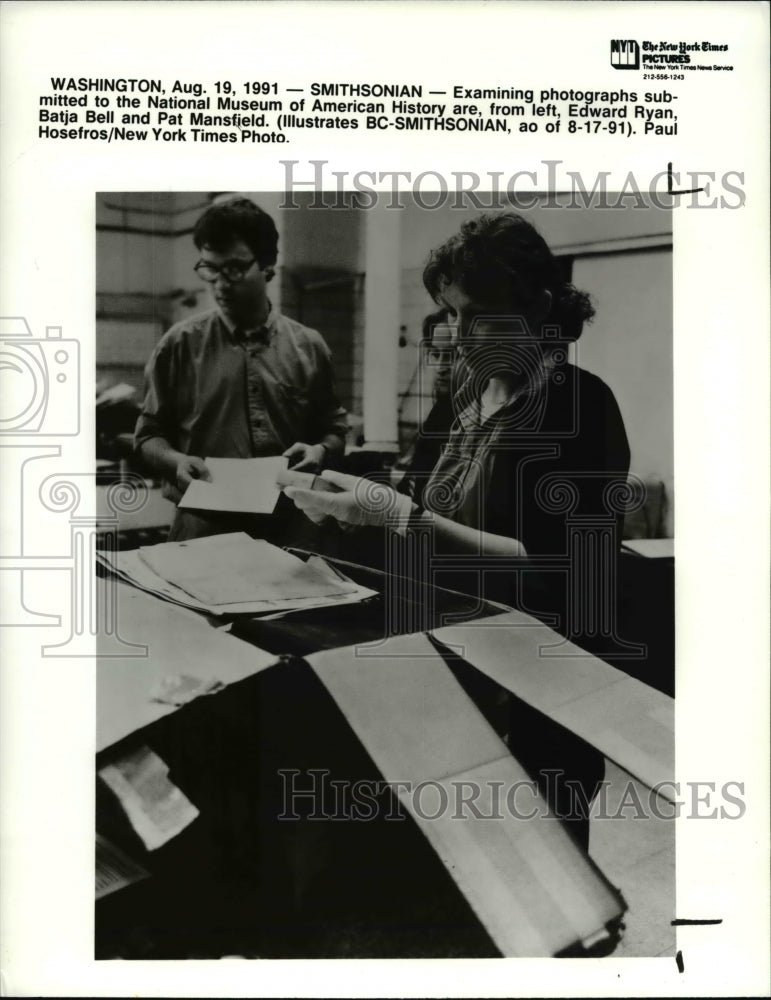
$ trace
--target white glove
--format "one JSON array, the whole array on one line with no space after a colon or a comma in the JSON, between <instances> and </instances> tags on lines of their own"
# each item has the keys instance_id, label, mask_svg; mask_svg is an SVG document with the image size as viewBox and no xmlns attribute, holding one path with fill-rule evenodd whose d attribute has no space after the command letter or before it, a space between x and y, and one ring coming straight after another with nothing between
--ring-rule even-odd
<instances>
[{"instance_id":1,"label":"white glove","mask_svg":"<svg viewBox=\"0 0 771 1000\"><path fill-rule=\"evenodd\" d=\"M296 488L302 494L315 490L319 491L338 492L338 488L327 482L317 475L313 473L291 469L286 469L279 472L276 479L277 484L287 496L293 496L286 487ZM303 509L307 517L315 523L320 525L330 520L330 516L318 510L301 507L299 503L295 503L298 508Z\"/></svg>"},{"instance_id":2,"label":"white glove","mask_svg":"<svg viewBox=\"0 0 771 1000\"><path fill-rule=\"evenodd\" d=\"M333 517L343 525L368 526L389 526L402 533L406 532L407 523L413 509L413 501L384 484L326 469L317 479L312 489L286 485L284 491L309 518L319 524L327 516ZM335 492L328 492L330 486Z\"/></svg>"}]
</instances>

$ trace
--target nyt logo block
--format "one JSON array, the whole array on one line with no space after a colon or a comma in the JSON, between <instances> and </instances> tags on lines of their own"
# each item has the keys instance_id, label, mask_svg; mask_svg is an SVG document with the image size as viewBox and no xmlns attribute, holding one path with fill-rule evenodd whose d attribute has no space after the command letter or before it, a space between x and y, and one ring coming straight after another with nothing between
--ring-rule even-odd
<instances>
[{"instance_id":1,"label":"nyt logo block","mask_svg":"<svg viewBox=\"0 0 771 1000\"><path fill-rule=\"evenodd\" d=\"M617 39L613 39L610 43L610 60L611 64L615 69L628 70L640 69L640 47L636 40L630 39L623 40Z\"/></svg>"}]
</instances>

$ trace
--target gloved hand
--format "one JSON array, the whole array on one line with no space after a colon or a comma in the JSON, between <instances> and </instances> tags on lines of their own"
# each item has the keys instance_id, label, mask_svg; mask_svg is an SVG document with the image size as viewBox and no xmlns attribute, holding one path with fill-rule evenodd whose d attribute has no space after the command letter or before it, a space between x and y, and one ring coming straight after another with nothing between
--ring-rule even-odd
<instances>
[{"instance_id":1,"label":"gloved hand","mask_svg":"<svg viewBox=\"0 0 771 1000\"><path fill-rule=\"evenodd\" d=\"M343 525L367 526L380 526L387 525L403 532L413 508L412 500L386 485L331 470L325 470L315 481L312 489L292 485L284 486L284 492L314 522L319 523L330 515ZM330 486L335 492L328 492Z\"/></svg>"},{"instance_id":2,"label":"gloved hand","mask_svg":"<svg viewBox=\"0 0 771 1000\"><path fill-rule=\"evenodd\" d=\"M292 469L286 469L279 472L276 479L277 485L281 487L287 496L291 495L285 487L297 487L301 492L314 491L339 492L339 488L334 486L314 473ZM331 520L330 515L316 510L299 508L304 509L305 515L317 525Z\"/></svg>"}]
</instances>

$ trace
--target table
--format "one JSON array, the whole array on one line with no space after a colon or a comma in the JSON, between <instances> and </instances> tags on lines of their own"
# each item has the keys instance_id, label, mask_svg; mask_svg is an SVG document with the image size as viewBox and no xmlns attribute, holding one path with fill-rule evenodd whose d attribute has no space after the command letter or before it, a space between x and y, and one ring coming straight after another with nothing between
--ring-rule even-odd
<instances>
[{"instance_id":1,"label":"table","mask_svg":"<svg viewBox=\"0 0 771 1000\"><path fill-rule=\"evenodd\" d=\"M157 712L148 721L136 696L111 732L120 734L133 710L141 727L101 747L99 764L143 741L169 764L174 782L196 803L206 803L205 816L150 857L141 848L102 789L97 799L101 831L135 857L138 851L155 877L100 902L97 913L97 952L104 957L207 957L234 953L274 957L493 956L503 953L546 954L540 928L531 928L530 952L505 950L506 929L490 934L415 825L408 822L359 824L299 824L294 829L265 819L265 803L275 803L283 792L278 773L324 771L352 784L382 772L309 665L298 657L352 643L371 644L394 632L407 633L498 614L501 607L442 589L421 587L412 578L388 578L378 571L346 564L342 568L359 582L389 594L364 605L306 612L273 622L237 620L229 637L168 607L161 612L195 635L184 663L186 673L222 667L229 657L216 653L227 645L233 656L229 688L213 698L202 698L176 713ZM448 663L454 678L485 714L464 711L463 745L477 743L479 763L508 753L496 734L510 725L510 704L501 703L497 686L465 665ZM443 686L456 712L460 693L452 678L442 674L430 697ZM99 673L115 693L121 670L114 662ZM129 640L150 635L145 624L124 622ZM123 666L132 679L129 689L154 667ZM566 834L554 857L576 853ZM555 739L582 746L573 736L554 726ZM550 722L530 713L534 733ZM613 888L600 885L597 893L612 904ZM381 677L376 662L371 683L361 688L363 695ZM110 709L107 688L102 684L101 708ZM269 667L277 654L283 657L278 669ZM420 713L403 738L419 727ZM135 597L127 606L143 607ZM325 661L335 669L334 653Z\"/></svg>"},{"instance_id":2,"label":"table","mask_svg":"<svg viewBox=\"0 0 771 1000\"><path fill-rule=\"evenodd\" d=\"M328 698L298 660L289 658L354 642L369 643L379 640L398 621L405 632L419 624L426 628L479 615L479 604L468 596L434 588L427 603L425 587L416 589L414 580L391 581L377 570L331 560L354 579L380 593L364 604L295 614L271 623L248 618L234 621L231 636L216 631L198 616L118 583L120 634L125 640L149 645L150 657L106 660L100 665L98 683L98 767L144 742L159 752L182 787L215 803L212 825L186 830L171 843L150 855L129 828L104 787L97 794L98 829L152 871L154 877L99 901L97 908L97 954L175 958L233 953L302 957L330 955L463 954L491 957L500 954L426 842L405 822L387 825L391 861L376 872L362 870L384 832L381 824L366 827L364 838L338 825L332 837L321 837L306 823L300 833L254 827L244 792L250 781L237 761L267 760L265 746L282 745L287 751L286 726L292 726L291 754L298 771L325 764L332 772L355 778L373 774L373 765ZM211 705L193 703L182 712L148 701L147 693L165 674L179 672L201 677L216 676L232 685L216 703L223 711L214 718L204 718ZM377 894L379 928L351 912L360 904L327 880L332 858L353 858L370 895ZM407 893L413 901L414 920L433 929L431 941L419 941L405 917L403 905ZM246 857L246 844L259 842L272 859L267 869ZM211 752L200 748L225 745L229 748L213 769ZM256 780L263 788L276 786L264 764ZM248 874L237 889L232 883L237 866ZM279 656L285 656L280 672L266 670ZM269 914L260 911L260 898L271 898ZM481 613L496 614L501 607L489 602ZM307 697L296 702L300 676ZM402 856L411 859L405 867L392 864ZM346 943L342 943L337 928L346 926ZM260 707L267 703L274 709L266 715ZM287 885L298 899L287 899Z\"/></svg>"}]
</instances>

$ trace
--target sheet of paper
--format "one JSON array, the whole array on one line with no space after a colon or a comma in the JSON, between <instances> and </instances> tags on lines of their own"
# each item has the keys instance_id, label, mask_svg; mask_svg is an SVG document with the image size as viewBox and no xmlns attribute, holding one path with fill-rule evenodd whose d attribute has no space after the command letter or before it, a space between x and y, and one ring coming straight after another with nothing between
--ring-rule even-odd
<instances>
[{"instance_id":1,"label":"sheet of paper","mask_svg":"<svg viewBox=\"0 0 771 1000\"><path fill-rule=\"evenodd\" d=\"M674 558L675 552L673 538L665 538L649 539L629 539L623 541L622 547L639 555L649 558Z\"/></svg>"},{"instance_id":2,"label":"sheet of paper","mask_svg":"<svg viewBox=\"0 0 771 1000\"><path fill-rule=\"evenodd\" d=\"M223 512L269 514L274 510L280 491L276 481L278 474L287 468L288 459L280 456L245 459L206 458L205 462L212 475L212 483L193 479L179 503L179 507Z\"/></svg>"},{"instance_id":3,"label":"sheet of paper","mask_svg":"<svg viewBox=\"0 0 771 1000\"><path fill-rule=\"evenodd\" d=\"M95 898L99 899L145 878L149 877L150 873L104 837L96 833L95 881Z\"/></svg>"},{"instance_id":4,"label":"sheet of paper","mask_svg":"<svg viewBox=\"0 0 771 1000\"><path fill-rule=\"evenodd\" d=\"M307 561L307 565L312 567L332 583L340 581L352 584L356 588L349 593L328 598L310 599L305 603L295 602L298 606L271 613L261 615L261 620L274 620L285 617L300 611L334 605L338 606L343 604L356 603L366 600L377 595L377 591L355 583L335 568L328 564L320 556L312 556Z\"/></svg>"},{"instance_id":5,"label":"sheet of paper","mask_svg":"<svg viewBox=\"0 0 771 1000\"><path fill-rule=\"evenodd\" d=\"M203 679L192 677L186 674L178 674L176 675L167 675L158 682L151 695L152 700L175 707L180 707L204 695L215 693L224 687L221 681L214 678Z\"/></svg>"},{"instance_id":6,"label":"sheet of paper","mask_svg":"<svg viewBox=\"0 0 771 1000\"><path fill-rule=\"evenodd\" d=\"M184 591L166 581L147 566L141 559L137 550L129 550L125 552L97 552L97 560L123 579L148 593L154 594L166 600L194 610L205 612L210 609L202 602L197 601Z\"/></svg>"},{"instance_id":7,"label":"sheet of paper","mask_svg":"<svg viewBox=\"0 0 771 1000\"><path fill-rule=\"evenodd\" d=\"M161 758L146 746L101 769L99 775L117 797L137 835L141 838L148 850L155 850L175 837L199 815L199 811L169 779L167 766Z\"/></svg>"}]
</instances>

